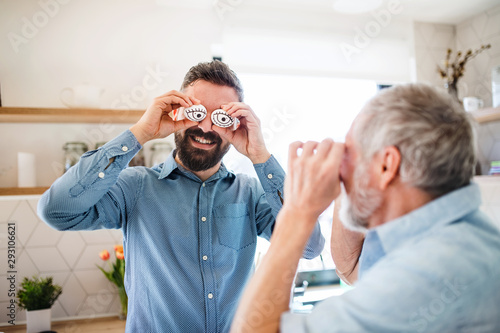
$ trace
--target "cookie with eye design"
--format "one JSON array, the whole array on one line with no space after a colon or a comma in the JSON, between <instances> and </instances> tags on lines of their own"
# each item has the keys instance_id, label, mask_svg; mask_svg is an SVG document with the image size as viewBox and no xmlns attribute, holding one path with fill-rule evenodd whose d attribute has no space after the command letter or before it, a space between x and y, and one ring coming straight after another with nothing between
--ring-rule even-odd
<instances>
[{"instance_id":1,"label":"cookie with eye design","mask_svg":"<svg viewBox=\"0 0 500 333\"><path fill-rule=\"evenodd\" d=\"M207 112L206 108L202 105L194 105L192 106L184 109L184 114L186 118L192 121L199 122L203 120L206 116Z\"/></svg>"},{"instance_id":2,"label":"cookie with eye design","mask_svg":"<svg viewBox=\"0 0 500 333\"><path fill-rule=\"evenodd\" d=\"M213 124L219 127L226 128L233 127L230 129L235 130L238 128L240 122L238 119L231 116L225 111L222 109L218 109L213 111L211 115L211 119Z\"/></svg>"}]
</instances>

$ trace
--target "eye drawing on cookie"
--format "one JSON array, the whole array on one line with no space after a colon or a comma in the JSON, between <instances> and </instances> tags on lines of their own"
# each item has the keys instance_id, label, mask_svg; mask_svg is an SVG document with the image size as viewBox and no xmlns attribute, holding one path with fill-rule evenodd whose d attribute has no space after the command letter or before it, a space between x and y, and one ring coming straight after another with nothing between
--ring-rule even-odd
<instances>
[{"instance_id":1,"label":"eye drawing on cookie","mask_svg":"<svg viewBox=\"0 0 500 333\"><path fill-rule=\"evenodd\" d=\"M206 116L207 112L206 108L202 105L194 105L185 109L184 108L184 113L187 119L188 119L192 121L199 122L203 120Z\"/></svg>"},{"instance_id":2,"label":"eye drawing on cookie","mask_svg":"<svg viewBox=\"0 0 500 333\"><path fill-rule=\"evenodd\" d=\"M231 117L228 113L221 109L218 109L213 111L211 115L211 119L213 124L219 127L225 128L233 126L233 124L238 123L239 123L238 119L236 118Z\"/></svg>"}]
</instances>

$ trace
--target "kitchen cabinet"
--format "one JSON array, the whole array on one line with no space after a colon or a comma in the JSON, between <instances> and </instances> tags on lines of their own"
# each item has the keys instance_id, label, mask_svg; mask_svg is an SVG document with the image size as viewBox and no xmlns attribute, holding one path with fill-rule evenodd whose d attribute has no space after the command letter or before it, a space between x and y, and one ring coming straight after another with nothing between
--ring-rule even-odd
<instances>
[{"instance_id":1,"label":"kitchen cabinet","mask_svg":"<svg viewBox=\"0 0 500 333\"><path fill-rule=\"evenodd\" d=\"M107 109L79 109L57 108L43 108L21 107L0 107L0 123L85 123L96 124L103 123L126 124L132 124L137 122L145 111L143 110L129 110ZM46 191L49 187L18 188L13 187L0 188L0 196L4 196L35 195L39 195Z\"/></svg>"}]
</instances>

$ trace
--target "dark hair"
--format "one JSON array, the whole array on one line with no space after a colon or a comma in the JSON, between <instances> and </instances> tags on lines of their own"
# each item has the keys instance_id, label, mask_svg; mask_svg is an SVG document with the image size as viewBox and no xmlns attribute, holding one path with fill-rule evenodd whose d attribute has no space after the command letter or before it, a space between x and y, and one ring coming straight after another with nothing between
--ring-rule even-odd
<instances>
[{"instance_id":1,"label":"dark hair","mask_svg":"<svg viewBox=\"0 0 500 333\"><path fill-rule=\"evenodd\" d=\"M239 80L234 71L231 70L228 65L218 60L215 60L210 62L202 62L195 66L191 67L185 76L181 88L181 92L190 85L199 80L203 80L218 85L234 88L238 95L239 101L243 102L243 89Z\"/></svg>"}]
</instances>

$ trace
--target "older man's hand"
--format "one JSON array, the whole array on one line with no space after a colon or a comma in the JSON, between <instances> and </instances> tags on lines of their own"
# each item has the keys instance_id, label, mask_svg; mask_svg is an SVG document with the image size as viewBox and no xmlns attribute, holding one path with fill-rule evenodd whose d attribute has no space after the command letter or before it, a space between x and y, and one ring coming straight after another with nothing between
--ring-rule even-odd
<instances>
[{"instance_id":1,"label":"older man's hand","mask_svg":"<svg viewBox=\"0 0 500 333\"><path fill-rule=\"evenodd\" d=\"M325 139L320 143L311 141L306 143L298 142L292 143L289 148L288 174L285 183L285 201L283 209L298 215L308 217L308 220L315 221L324 210L331 204L333 200L339 196L341 190L340 181L339 170L344 151L344 143L337 143L330 139Z\"/></svg>"}]
</instances>

